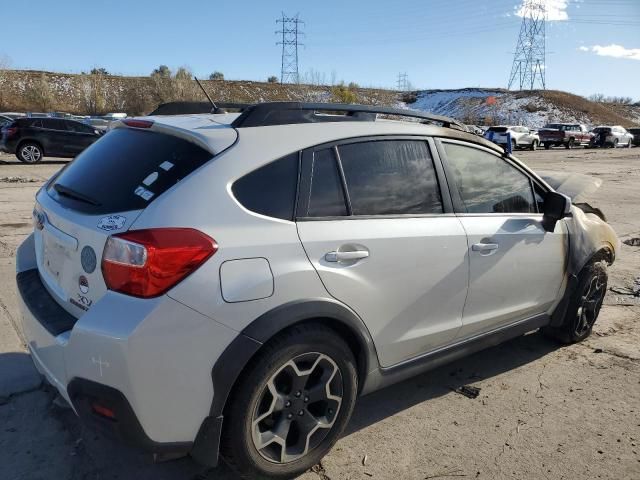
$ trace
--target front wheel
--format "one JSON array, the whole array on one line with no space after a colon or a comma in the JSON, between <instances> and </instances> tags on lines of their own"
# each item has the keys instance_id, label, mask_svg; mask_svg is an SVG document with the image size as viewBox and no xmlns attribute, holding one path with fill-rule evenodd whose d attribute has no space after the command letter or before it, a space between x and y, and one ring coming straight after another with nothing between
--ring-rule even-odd
<instances>
[{"instance_id":1,"label":"front wheel","mask_svg":"<svg viewBox=\"0 0 640 480\"><path fill-rule=\"evenodd\" d=\"M41 147L35 143L28 142L20 145L16 151L16 155L19 160L25 163L37 163L41 161L43 154Z\"/></svg>"},{"instance_id":2,"label":"front wheel","mask_svg":"<svg viewBox=\"0 0 640 480\"><path fill-rule=\"evenodd\" d=\"M632 148L632 140L629 140L627 146L627 148Z\"/></svg>"},{"instance_id":3,"label":"front wheel","mask_svg":"<svg viewBox=\"0 0 640 480\"><path fill-rule=\"evenodd\" d=\"M357 395L358 380L355 360L353 354L343 339L332 330L320 324L308 324L290 328L265 345L243 373L228 402L229 408L224 420L221 454L228 465L243 477L285 479L298 475L317 464L336 442L350 419Z\"/></svg>"},{"instance_id":4,"label":"front wheel","mask_svg":"<svg viewBox=\"0 0 640 480\"><path fill-rule=\"evenodd\" d=\"M570 299L562 324L557 327L543 327L543 333L547 336L559 340L565 343L575 343L586 339L591 333L601 308L607 289L608 276L606 264L601 261L591 263L585 266L578 277L578 284Z\"/></svg>"},{"instance_id":5,"label":"front wheel","mask_svg":"<svg viewBox=\"0 0 640 480\"><path fill-rule=\"evenodd\" d=\"M534 140L533 140L531 144L530 148L532 151L536 151L538 146L538 141Z\"/></svg>"}]
</instances>

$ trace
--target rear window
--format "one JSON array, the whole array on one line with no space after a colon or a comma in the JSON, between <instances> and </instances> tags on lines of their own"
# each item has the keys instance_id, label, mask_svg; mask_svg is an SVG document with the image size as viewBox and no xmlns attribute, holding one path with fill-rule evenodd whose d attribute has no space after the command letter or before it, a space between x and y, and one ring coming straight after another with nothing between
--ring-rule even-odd
<instances>
[{"instance_id":1,"label":"rear window","mask_svg":"<svg viewBox=\"0 0 640 480\"><path fill-rule=\"evenodd\" d=\"M507 127L491 127L487 130L489 131L499 133L503 133L507 132Z\"/></svg>"},{"instance_id":2,"label":"rear window","mask_svg":"<svg viewBox=\"0 0 640 480\"><path fill-rule=\"evenodd\" d=\"M211 153L185 140L172 136L154 132L129 129L114 129L84 151L62 170L47 186L47 192L60 203L73 209L93 214L112 213L132 210L143 209L163 193L212 158Z\"/></svg>"},{"instance_id":3,"label":"rear window","mask_svg":"<svg viewBox=\"0 0 640 480\"><path fill-rule=\"evenodd\" d=\"M598 127L593 130L594 133L607 133L611 132L611 128L607 127Z\"/></svg>"}]
</instances>

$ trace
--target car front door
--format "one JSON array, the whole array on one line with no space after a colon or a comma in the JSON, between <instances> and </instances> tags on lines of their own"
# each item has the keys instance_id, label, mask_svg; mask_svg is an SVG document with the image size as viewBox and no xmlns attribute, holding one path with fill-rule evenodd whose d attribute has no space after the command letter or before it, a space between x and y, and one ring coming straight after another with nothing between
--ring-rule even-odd
<instances>
[{"instance_id":1,"label":"car front door","mask_svg":"<svg viewBox=\"0 0 640 480\"><path fill-rule=\"evenodd\" d=\"M453 214L450 197L441 194L442 170L431 156L430 140L385 137L311 149L303 154L297 221L298 232L306 253L330 295L352 308L363 320L372 335L381 365L390 366L445 345L453 340L462 324L462 313L467 292L468 264L466 236L459 219Z\"/></svg>"},{"instance_id":2,"label":"car front door","mask_svg":"<svg viewBox=\"0 0 640 480\"><path fill-rule=\"evenodd\" d=\"M94 129L87 125L74 121L65 120L66 128L68 132L68 138L67 149L69 153L75 156L81 152L89 146L96 140L97 136Z\"/></svg>"},{"instance_id":3,"label":"car front door","mask_svg":"<svg viewBox=\"0 0 640 480\"><path fill-rule=\"evenodd\" d=\"M548 313L556 302L564 277L567 252L567 233L563 222L558 222L554 232L548 233L541 225L542 215L535 195L532 179L513 163L488 149L460 142L443 141L439 144L446 170L454 206L468 236L468 253L470 261L468 294L464 310L459 338L468 338L522 320ZM543 195L542 187L538 186L537 191Z\"/></svg>"}]
</instances>

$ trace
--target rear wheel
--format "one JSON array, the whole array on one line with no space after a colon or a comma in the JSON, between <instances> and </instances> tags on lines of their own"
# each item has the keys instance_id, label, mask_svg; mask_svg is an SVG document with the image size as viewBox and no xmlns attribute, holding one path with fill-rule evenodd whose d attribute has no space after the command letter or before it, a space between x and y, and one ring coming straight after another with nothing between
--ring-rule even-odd
<instances>
[{"instance_id":1,"label":"rear wheel","mask_svg":"<svg viewBox=\"0 0 640 480\"><path fill-rule=\"evenodd\" d=\"M573 148L575 143L575 139L571 137L565 145L566 150L567 149L571 149Z\"/></svg>"},{"instance_id":2,"label":"rear wheel","mask_svg":"<svg viewBox=\"0 0 640 480\"><path fill-rule=\"evenodd\" d=\"M532 151L536 151L538 146L538 142L537 140L533 140L531 144L530 148Z\"/></svg>"},{"instance_id":3,"label":"rear wheel","mask_svg":"<svg viewBox=\"0 0 640 480\"><path fill-rule=\"evenodd\" d=\"M511 148L512 146L511 150L514 151L515 151L517 147L517 143L515 139L512 139L511 142Z\"/></svg>"},{"instance_id":4,"label":"rear wheel","mask_svg":"<svg viewBox=\"0 0 640 480\"><path fill-rule=\"evenodd\" d=\"M578 285L570 300L562 325L555 327L543 327L543 333L548 336L566 343L574 343L582 341L590 335L597 318L606 293L608 278L607 268L605 262L593 262L584 267L578 278Z\"/></svg>"},{"instance_id":5,"label":"rear wheel","mask_svg":"<svg viewBox=\"0 0 640 480\"><path fill-rule=\"evenodd\" d=\"M617 138L616 138L611 145L612 148L617 148L619 142Z\"/></svg>"},{"instance_id":6,"label":"rear wheel","mask_svg":"<svg viewBox=\"0 0 640 480\"><path fill-rule=\"evenodd\" d=\"M224 424L221 453L226 462L243 477L284 479L298 475L317 464L339 438L352 413L357 394L356 362L351 351L344 341L332 330L319 324L309 324L294 327L284 332L265 345L242 375L228 403L229 407Z\"/></svg>"},{"instance_id":7,"label":"rear wheel","mask_svg":"<svg viewBox=\"0 0 640 480\"><path fill-rule=\"evenodd\" d=\"M31 142L26 142L21 144L20 144L16 151L16 155L19 160L25 163L36 163L40 162L43 156L43 152L41 147L37 143Z\"/></svg>"}]
</instances>

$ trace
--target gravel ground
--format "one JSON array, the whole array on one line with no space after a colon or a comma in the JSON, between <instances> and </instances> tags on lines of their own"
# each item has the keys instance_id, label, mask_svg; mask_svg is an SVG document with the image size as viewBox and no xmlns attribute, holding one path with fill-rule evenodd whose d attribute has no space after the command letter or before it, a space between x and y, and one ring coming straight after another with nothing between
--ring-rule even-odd
<instances>
[{"instance_id":1,"label":"gravel ground","mask_svg":"<svg viewBox=\"0 0 640 480\"><path fill-rule=\"evenodd\" d=\"M306 480L378 478L427 479L432 478L639 479L640 471L640 298L623 294L640 274L640 246L623 245L621 255L610 271L610 286L623 293L609 292L593 335L583 343L563 348L533 333L360 399L347 432L321 464L301 477ZM207 472L187 458L159 464L85 431L71 412L53 403L54 394L41 386L0 399L0 479L220 479L236 478L223 466ZM587 173L604 179L603 187L588 199L603 210L623 241L640 237L640 149L636 149L518 152L518 156L535 169ZM0 157L0 270L0 342L17 319L12 271L16 245L29 231L33 196L43 180L59 169L65 162L22 166L6 155ZM451 391L462 384L481 388L479 397L472 400ZM0 373L3 363L26 357L25 351L0 352Z\"/></svg>"}]
</instances>

